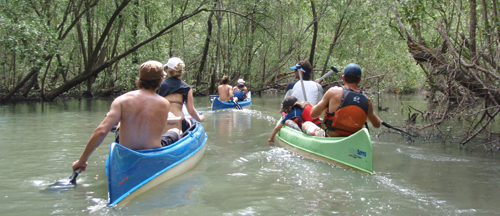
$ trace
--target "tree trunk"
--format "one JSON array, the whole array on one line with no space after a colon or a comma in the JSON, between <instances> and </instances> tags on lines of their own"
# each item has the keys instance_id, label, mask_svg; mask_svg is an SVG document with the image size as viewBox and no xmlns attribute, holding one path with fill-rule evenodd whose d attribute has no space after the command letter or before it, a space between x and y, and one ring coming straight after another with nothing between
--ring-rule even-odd
<instances>
[{"instance_id":1,"label":"tree trunk","mask_svg":"<svg viewBox=\"0 0 500 216\"><path fill-rule=\"evenodd\" d=\"M33 75L30 80L28 84L29 85L26 85L23 91L22 95L26 98L31 90L32 88L33 90L33 88L36 83L38 79L38 73L37 73Z\"/></svg>"},{"instance_id":2,"label":"tree trunk","mask_svg":"<svg viewBox=\"0 0 500 216\"><path fill-rule=\"evenodd\" d=\"M254 38L255 28L254 22L250 22L249 31L250 38L248 42L246 60L246 65L244 70L243 77L246 80L248 80L251 72L251 65L253 60ZM254 6L250 16L250 19L254 20L253 19L253 15L255 12L256 8L255 7L257 6Z\"/></svg>"},{"instance_id":3,"label":"tree trunk","mask_svg":"<svg viewBox=\"0 0 500 216\"><path fill-rule=\"evenodd\" d=\"M221 13L220 11L216 11L217 15L216 18L218 26L217 33L217 40L216 55L216 59L212 74L211 81L211 85L209 91L210 94L215 94L215 83L217 78L217 74L219 69L220 59L220 45L221 41L220 41L221 21ZM222 0L216 0L218 9L221 9Z\"/></svg>"},{"instance_id":4,"label":"tree trunk","mask_svg":"<svg viewBox=\"0 0 500 216\"><path fill-rule=\"evenodd\" d=\"M313 27L314 27L313 36L311 45L311 49L309 58L309 62L311 63L312 68L314 68L315 67L314 62L314 58L316 43L318 31L318 22L319 22L316 11L314 0L310 0L311 4L311 7L313 16L313 20L315 20ZM314 70L309 72L311 73L311 79L314 80Z\"/></svg>"},{"instance_id":5,"label":"tree trunk","mask_svg":"<svg viewBox=\"0 0 500 216\"><path fill-rule=\"evenodd\" d=\"M31 79L32 76L39 72L42 66L40 63L37 63L31 70L29 74L23 79L22 79L20 83L19 83L6 95L2 98L0 100L2 103L7 101L11 99L10 98L24 86L27 81Z\"/></svg>"},{"instance_id":6,"label":"tree trunk","mask_svg":"<svg viewBox=\"0 0 500 216\"><path fill-rule=\"evenodd\" d=\"M200 12L207 11L206 9L200 9L191 12L191 13L180 17L174 22L158 32L158 33L132 47L123 53L110 59L99 66L89 71L85 71L57 88L50 92L46 96L46 100L52 101L61 94L67 91L89 78L98 75L100 72L109 67L119 60L127 56L131 53L135 51L144 45L162 36L170 29L188 19L200 13ZM110 24L106 28L102 35L106 35L109 30L111 23L116 19L115 14L119 13L121 10L117 10L115 13L110 19ZM102 45L103 41L100 40L98 43L99 50Z\"/></svg>"},{"instance_id":7,"label":"tree trunk","mask_svg":"<svg viewBox=\"0 0 500 216\"><path fill-rule=\"evenodd\" d=\"M345 17L350 6L352 2L352 0L350 0L347 4L345 9L344 10L341 18L336 28L334 36L332 42L329 47L329 49L321 75L322 77L326 72L326 70L331 67L328 67L328 65L329 59L333 50L334 47L338 40L342 35L343 31L344 33L345 27L349 24L349 20L346 21L345 22Z\"/></svg>"},{"instance_id":8,"label":"tree trunk","mask_svg":"<svg viewBox=\"0 0 500 216\"><path fill-rule=\"evenodd\" d=\"M476 0L469 0L470 6L470 17L469 36L469 45L471 60L473 61L475 61L471 59L478 59L477 55L476 57L477 52L476 47L476 33L477 25Z\"/></svg>"},{"instance_id":9,"label":"tree trunk","mask_svg":"<svg viewBox=\"0 0 500 216\"><path fill-rule=\"evenodd\" d=\"M215 13L211 12L207 21L207 34L203 51L202 58L197 76L196 83L196 85L197 87L201 85L201 81L203 72L207 61L207 56L208 54L211 37L212 31L212 18L214 14Z\"/></svg>"}]
</instances>

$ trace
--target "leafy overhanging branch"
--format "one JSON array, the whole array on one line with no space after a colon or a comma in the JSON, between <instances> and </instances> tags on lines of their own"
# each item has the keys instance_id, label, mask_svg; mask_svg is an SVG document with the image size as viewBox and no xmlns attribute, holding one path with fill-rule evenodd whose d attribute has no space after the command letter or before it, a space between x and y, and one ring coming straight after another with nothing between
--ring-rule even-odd
<instances>
[{"instance_id":1,"label":"leafy overhanging branch","mask_svg":"<svg viewBox=\"0 0 500 216\"><path fill-rule=\"evenodd\" d=\"M180 17L175 21L154 35L150 37L135 45L121 54L114 57L105 62L98 66L86 72L80 74L52 91L45 95L45 99L51 101L53 100L61 94L65 92L91 77L98 75L102 71L110 66L119 60L127 56L141 47L158 38L164 35L170 29L188 19L200 13L209 10L205 9L200 9L200 6L190 13L186 15ZM88 62L91 64L92 60Z\"/></svg>"}]
</instances>

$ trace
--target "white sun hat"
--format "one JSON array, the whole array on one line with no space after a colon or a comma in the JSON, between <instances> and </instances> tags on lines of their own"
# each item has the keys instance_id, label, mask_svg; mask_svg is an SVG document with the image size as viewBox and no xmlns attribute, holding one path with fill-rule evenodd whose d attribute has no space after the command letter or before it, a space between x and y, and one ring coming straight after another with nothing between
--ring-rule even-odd
<instances>
[{"instance_id":1,"label":"white sun hat","mask_svg":"<svg viewBox=\"0 0 500 216\"><path fill-rule=\"evenodd\" d=\"M180 58L176 57L172 57L162 66L167 67L171 69L176 71L180 71L183 70L184 66L185 66L183 61Z\"/></svg>"},{"instance_id":2,"label":"white sun hat","mask_svg":"<svg viewBox=\"0 0 500 216\"><path fill-rule=\"evenodd\" d=\"M240 78L241 79L238 79L237 83L239 84L243 84L246 82L244 80Z\"/></svg>"}]
</instances>

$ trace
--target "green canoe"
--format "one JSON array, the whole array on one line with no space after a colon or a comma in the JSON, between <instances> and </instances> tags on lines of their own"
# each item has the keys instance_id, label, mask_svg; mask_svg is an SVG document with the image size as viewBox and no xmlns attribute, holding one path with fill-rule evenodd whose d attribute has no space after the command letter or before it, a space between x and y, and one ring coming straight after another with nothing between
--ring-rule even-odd
<instances>
[{"instance_id":1,"label":"green canoe","mask_svg":"<svg viewBox=\"0 0 500 216\"><path fill-rule=\"evenodd\" d=\"M327 163L355 169L372 174L375 174L373 167L373 162L372 145L368 130L364 128L349 137L331 137L325 138L312 136L293 129L287 126L283 126L277 134L278 142L279 145L287 148L296 153L308 158L322 161Z\"/></svg>"}]
</instances>

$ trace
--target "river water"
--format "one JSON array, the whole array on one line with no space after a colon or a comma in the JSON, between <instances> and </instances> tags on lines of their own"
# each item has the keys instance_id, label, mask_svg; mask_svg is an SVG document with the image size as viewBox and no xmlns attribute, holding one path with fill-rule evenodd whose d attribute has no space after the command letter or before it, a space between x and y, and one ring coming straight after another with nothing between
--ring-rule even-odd
<instances>
[{"instance_id":1,"label":"river water","mask_svg":"<svg viewBox=\"0 0 500 216\"><path fill-rule=\"evenodd\" d=\"M271 145L266 142L279 116L278 112L283 95L254 95L253 105L242 110L211 111L208 97L195 98L195 107L206 116L206 122L202 123L208 136L205 158L193 169L152 189L119 208L107 208L107 184L104 165L114 134L110 134L90 158L87 170L78 177L78 187L64 191L46 191L47 186L72 174L71 163L78 158L91 134L109 109L111 100L76 100L47 103L31 103L0 106L0 203L1 215L270 215L489 215L500 214L498 186L500 182L500 159L494 155L488 156L479 151L471 153L459 149L457 139L445 144L416 138L413 143L396 133L387 133L387 129L370 129L372 137L375 175L369 175L304 158L278 146ZM408 105L424 111L427 104L424 95L403 96L384 94L379 97L383 107L389 107L389 111L377 113L382 119L394 125L400 125L407 116L402 110Z\"/></svg>"}]
</instances>

